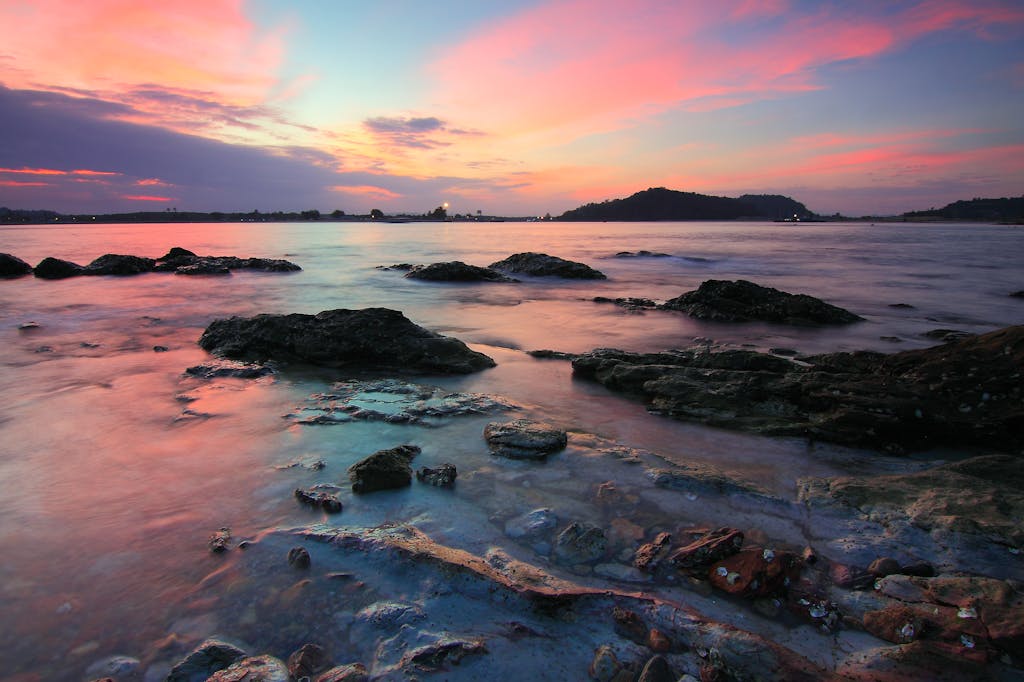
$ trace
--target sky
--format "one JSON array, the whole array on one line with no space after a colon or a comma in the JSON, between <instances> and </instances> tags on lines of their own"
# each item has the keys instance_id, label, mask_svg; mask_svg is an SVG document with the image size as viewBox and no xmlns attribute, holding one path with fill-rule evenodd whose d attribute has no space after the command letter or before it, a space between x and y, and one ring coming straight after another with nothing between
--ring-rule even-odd
<instances>
[{"instance_id":1,"label":"sky","mask_svg":"<svg viewBox=\"0 0 1024 682\"><path fill-rule=\"evenodd\" d=\"M0 206L78 213L148 210L370 212L422 214L448 202L450 214L544 215L657 187L719 195L786 194L822 214L887 215L941 206L960 199L1024 195L1024 3L1019 0L761 0L373 0L0 0Z\"/></svg>"}]
</instances>

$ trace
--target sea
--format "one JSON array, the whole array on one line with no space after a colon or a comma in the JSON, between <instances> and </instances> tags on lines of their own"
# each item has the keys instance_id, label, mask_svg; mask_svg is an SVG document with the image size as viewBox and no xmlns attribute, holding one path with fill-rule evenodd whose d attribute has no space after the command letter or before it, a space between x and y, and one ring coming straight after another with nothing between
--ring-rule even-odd
<instances>
[{"instance_id":1,"label":"sea","mask_svg":"<svg viewBox=\"0 0 1024 682\"><path fill-rule=\"evenodd\" d=\"M610 552L625 556L658 529L734 526L782 545L804 546L807 529L798 521L737 507L727 494L676 494L653 486L650 473L660 466L704 466L793 500L800 477L897 471L911 462L963 456L956 452L924 453L909 461L799 439L761 437L676 421L648 412L642 402L574 377L569 361L530 356L532 349L579 353L598 348L651 351L699 345L810 353L864 349L894 352L936 344L924 334L938 328L977 334L1024 322L1024 300L1009 295L1024 288L1024 227L972 224L692 222L626 223L496 222L408 223L297 223L42 225L0 227L0 249L35 265L48 255L84 264L107 252L157 257L178 245L201 255L283 258L302 266L294 273L235 272L229 276L178 276L170 273L44 280L29 276L0 283L0 680L90 680L115 672L119 679L157 680L204 638L217 636L283 659L305 642L319 642L341 663L360 661L383 679L408 679L393 649L398 630L488 636L490 653L421 679L485 679L502 650L552 657L543 638L502 638L497 625L530 615L500 614L443 590L441 578L416 579L401 560L340 570L325 547L310 548L314 564L304 573L287 565L286 549L302 542L295 529L341 529L355 534L386 524L408 524L443 546L479 557L507 556L582 583L599 585L631 578L561 565L551 557L551 537L530 539L514 529L523 515L543 508L560 528L573 520L609 529ZM394 308L427 329L461 340L495 359L497 367L466 376L370 374L359 368L280 367L278 373L255 379L194 377L185 370L212 360L196 341L216 318L368 307ZM669 311L626 309L594 297L671 299L711 279L744 279L792 293L806 293L860 314L866 321L843 327L799 328L762 323L714 324ZM429 392L488 395L504 405L495 411L412 423L356 419L330 424L304 424L300 418L342 382L376 377L413 383ZM457 260L482 266L528 250L586 263L608 275L605 281L523 277L520 283L443 283L416 281L387 266ZM373 452L407 442L423 448L413 467L453 463L459 478L450 491L421 484L357 497L347 487L347 467ZM539 462L510 461L489 454L481 433L487 423L517 418L544 420L570 433L570 447ZM682 590L671 597L713 618L781 638L810 658L830 655L804 641L821 636L760 625L704 595ZM295 488L336 485L345 510L333 516L297 503ZM537 671L531 679L585 679L591 648ZM401 410L400 399L367 383L359 403L385 412ZM387 627L367 626L366 608L395 603L403 616ZM230 530L230 550L213 554L207 541L222 528Z\"/></svg>"}]
</instances>

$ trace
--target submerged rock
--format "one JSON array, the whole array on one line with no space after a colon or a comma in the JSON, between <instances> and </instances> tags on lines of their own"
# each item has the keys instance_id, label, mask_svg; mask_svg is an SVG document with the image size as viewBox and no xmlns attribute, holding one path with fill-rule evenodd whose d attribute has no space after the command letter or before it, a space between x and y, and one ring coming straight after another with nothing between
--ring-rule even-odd
<instances>
[{"instance_id":1,"label":"submerged rock","mask_svg":"<svg viewBox=\"0 0 1024 682\"><path fill-rule=\"evenodd\" d=\"M663 304L662 309L682 311L695 318L714 321L731 322L763 321L804 326L835 324L847 324L864 320L860 316L807 295L792 294L743 280L707 280L695 291L688 292Z\"/></svg>"},{"instance_id":2,"label":"submerged rock","mask_svg":"<svg viewBox=\"0 0 1024 682\"><path fill-rule=\"evenodd\" d=\"M801 435L826 441L897 452L952 445L985 446L1015 452L1024 447L1024 405L1022 401L1022 369L1024 365L1024 326L1017 326L926 349L905 351L889 355L870 352L839 353L802 357L798 363L776 356L740 350L710 352L702 348L646 354L600 349L581 355L572 362L576 376L593 379L611 389L640 395L649 400L652 408L674 418L773 435Z\"/></svg>"},{"instance_id":3,"label":"submerged rock","mask_svg":"<svg viewBox=\"0 0 1024 682\"><path fill-rule=\"evenodd\" d=\"M631 297L626 297L612 298L601 296L592 298L593 302L600 303L611 303L629 310L649 310L654 309L658 306L652 299Z\"/></svg>"},{"instance_id":4,"label":"submerged rock","mask_svg":"<svg viewBox=\"0 0 1024 682\"><path fill-rule=\"evenodd\" d=\"M174 269L175 274L184 275L231 275L230 269L224 265L219 263L207 261L203 261L187 265L178 266Z\"/></svg>"},{"instance_id":5,"label":"submerged rock","mask_svg":"<svg viewBox=\"0 0 1024 682\"><path fill-rule=\"evenodd\" d=\"M106 254L95 259L85 267L84 275L105 275L128 276L153 271L155 264L155 259L129 255L111 254Z\"/></svg>"},{"instance_id":6,"label":"submerged rock","mask_svg":"<svg viewBox=\"0 0 1024 682\"><path fill-rule=\"evenodd\" d=\"M35 266L33 273L35 277L43 279L61 279L84 275L86 271L84 267L72 262L51 257L48 257Z\"/></svg>"},{"instance_id":7,"label":"submerged rock","mask_svg":"<svg viewBox=\"0 0 1024 682\"><path fill-rule=\"evenodd\" d=\"M340 513L343 509L343 505L336 495L328 493L301 489L295 489L294 494L298 501L309 506L323 509L327 513L331 514Z\"/></svg>"},{"instance_id":8,"label":"submerged rock","mask_svg":"<svg viewBox=\"0 0 1024 682\"><path fill-rule=\"evenodd\" d=\"M452 487L457 477L457 471L455 465L448 463L443 463L437 469L424 467L417 471L416 476L417 480L437 487Z\"/></svg>"},{"instance_id":9,"label":"submerged rock","mask_svg":"<svg viewBox=\"0 0 1024 682\"><path fill-rule=\"evenodd\" d=\"M245 651L234 645L217 639L208 639L203 642L183 660L174 666L166 678L166 682L202 682L206 680L213 674L228 667L234 663L243 659L248 655Z\"/></svg>"},{"instance_id":10,"label":"submerged rock","mask_svg":"<svg viewBox=\"0 0 1024 682\"><path fill-rule=\"evenodd\" d=\"M744 534L739 530L731 528L722 528L713 531L709 531L689 544L674 551L668 559L679 568L694 568L718 561L739 552L744 540Z\"/></svg>"},{"instance_id":11,"label":"submerged rock","mask_svg":"<svg viewBox=\"0 0 1024 682\"><path fill-rule=\"evenodd\" d=\"M274 368L267 365L228 361L223 360L189 367L184 371L188 375L203 379L213 379L227 377L246 379L255 379L276 373ZM161 346L154 346L154 352L167 352L168 348Z\"/></svg>"},{"instance_id":12,"label":"submerged rock","mask_svg":"<svg viewBox=\"0 0 1024 682\"><path fill-rule=\"evenodd\" d=\"M7 253L0 253L0 278L16 278L32 273L32 267L26 262L17 257Z\"/></svg>"},{"instance_id":13,"label":"submerged rock","mask_svg":"<svg viewBox=\"0 0 1024 682\"><path fill-rule=\"evenodd\" d=\"M429 265L419 265L411 267L405 275L406 278L430 281L466 282L517 282L519 281L493 269L478 266L468 265L460 261L434 263Z\"/></svg>"},{"instance_id":14,"label":"submerged rock","mask_svg":"<svg viewBox=\"0 0 1024 682\"><path fill-rule=\"evenodd\" d=\"M555 542L554 553L557 558L563 562L572 565L592 562L601 558L604 554L607 547L607 541L603 530L596 526L584 522L574 521L559 534Z\"/></svg>"},{"instance_id":15,"label":"submerged rock","mask_svg":"<svg viewBox=\"0 0 1024 682\"><path fill-rule=\"evenodd\" d=\"M515 459L543 459L550 453L566 448L567 441L566 432L547 423L521 419L504 423L492 422L484 428L484 436L493 454Z\"/></svg>"},{"instance_id":16,"label":"submerged rock","mask_svg":"<svg viewBox=\"0 0 1024 682\"><path fill-rule=\"evenodd\" d=\"M230 527L223 527L211 535L208 541L208 546L211 552L216 553L226 552L229 548L228 544L231 539L231 531Z\"/></svg>"},{"instance_id":17,"label":"submerged rock","mask_svg":"<svg viewBox=\"0 0 1024 682\"><path fill-rule=\"evenodd\" d=\"M292 678L296 680L303 678L310 679L332 667L331 659L323 647L312 643L307 643L290 655L287 661L287 669Z\"/></svg>"},{"instance_id":18,"label":"submerged rock","mask_svg":"<svg viewBox=\"0 0 1024 682\"><path fill-rule=\"evenodd\" d=\"M495 366L494 361L488 356L471 350L461 341L431 332L409 321L401 312L382 308L370 308L359 310L340 309L325 311L315 315L298 314L280 315L264 314L249 318L234 317L215 321L208 326L198 344L207 351L231 358L245 358L290 360L330 366L370 366L449 373L468 373Z\"/></svg>"},{"instance_id":19,"label":"submerged rock","mask_svg":"<svg viewBox=\"0 0 1024 682\"><path fill-rule=\"evenodd\" d=\"M411 460L422 451L419 447L408 444L385 450L381 450L354 464L348 470L353 492L364 493L407 486L411 484L412 476Z\"/></svg>"},{"instance_id":20,"label":"submerged rock","mask_svg":"<svg viewBox=\"0 0 1024 682\"><path fill-rule=\"evenodd\" d=\"M308 569L311 564L311 558L307 550L303 547L300 546L291 548L288 553L287 558L289 565L300 570Z\"/></svg>"},{"instance_id":21,"label":"submerged rock","mask_svg":"<svg viewBox=\"0 0 1024 682\"><path fill-rule=\"evenodd\" d=\"M332 668L322 673L315 678L314 682L367 682L369 679L367 668L362 664L357 662Z\"/></svg>"},{"instance_id":22,"label":"submerged rock","mask_svg":"<svg viewBox=\"0 0 1024 682\"><path fill-rule=\"evenodd\" d=\"M301 267L287 260L230 256L200 256L189 250L179 247L173 247L163 256L157 259L154 269L158 271L189 275L212 274L230 274L230 270L243 269L271 272L287 272L300 271Z\"/></svg>"},{"instance_id":23,"label":"submerged rock","mask_svg":"<svg viewBox=\"0 0 1024 682\"><path fill-rule=\"evenodd\" d=\"M534 276L549 277L558 277L572 279L607 279L606 275L582 263L571 261L541 253L531 252L516 253L503 260L490 264L491 269Z\"/></svg>"}]
</instances>

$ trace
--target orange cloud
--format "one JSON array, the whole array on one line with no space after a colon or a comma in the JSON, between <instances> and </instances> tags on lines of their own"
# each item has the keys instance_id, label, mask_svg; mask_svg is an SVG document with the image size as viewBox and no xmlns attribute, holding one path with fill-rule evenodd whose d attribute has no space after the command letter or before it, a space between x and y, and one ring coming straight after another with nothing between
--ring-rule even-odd
<instances>
[{"instance_id":1,"label":"orange cloud","mask_svg":"<svg viewBox=\"0 0 1024 682\"><path fill-rule=\"evenodd\" d=\"M136 201L157 202L169 202L174 200L172 198L149 195L120 195L121 199Z\"/></svg>"},{"instance_id":2,"label":"orange cloud","mask_svg":"<svg viewBox=\"0 0 1024 682\"><path fill-rule=\"evenodd\" d=\"M67 171L53 169L35 168L22 168L18 169L10 168L0 168L0 173L22 174L39 175L63 175L67 174Z\"/></svg>"},{"instance_id":3,"label":"orange cloud","mask_svg":"<svg viewBox=\"0 0 1024 682\"><path fill-rule=\"evenodd\" d=\"M13 187L45 187L52 186L51 183L32 181L1 180L0 180L0 186Z\"/></svg>"},{"instance_id":4,"label":"orange cloud","mask_svg":"<svg viewBox=\"0 0 1024 682\"><path fill-rule=\"evenodd\" d=\"M339 186L329 188L333 191L361 197L385 200L398 199L402 197L402 195L382 187L369 185L353 186Z\"/></svg>"}]
</instances>

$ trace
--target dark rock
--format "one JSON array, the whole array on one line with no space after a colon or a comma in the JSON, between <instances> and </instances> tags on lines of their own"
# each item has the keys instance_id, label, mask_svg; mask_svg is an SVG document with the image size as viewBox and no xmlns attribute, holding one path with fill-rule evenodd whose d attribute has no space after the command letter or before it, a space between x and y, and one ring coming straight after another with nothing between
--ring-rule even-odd
<instances>
[{"instance_id":1,"label":"dark rock","mask_svg":"<svg viewBox=\"0 0 1024 682\"><path fill-rule=\"evenodd\" d=\"M582 263L571 261L541 253L531 252L516 253L503 260L490 264L492 269L534 276L555 277L574 279L607 279L604 274Z\"/></svg>"},{"instance_id":2,"label":"dark rock","mask_svg":"<svg viewBox=\"0 0 1024 682\"><path fill-rule=\"evenodd\" d=\"M829 567L829 578L836 586L847 589L856 590L866 590L872 588L876 578L866 570L853 567L838 563L832 563Z\"/></svg>"},{"instance_id":3,"label":"dark rock","mask_svg":"<svg viewBox=\"0 0 1024 682\"><path fill-rule=\"evenodd\" d=\"M676 682L679 678L674 673L668 662L663 656L655 655L646 662L636 682Z\"/></svg>"},{"instance_id":4,"label":"dark rock","mask_svg":"<svg viewBox=\"0 0 1024 682\"><path fill-rule=\"evenodd\" d=\"M624 669L623 665L619 662L611 646L607 645L601 645L596 651L588 670L591 679L600 682L613 682Z\"/></svg>"},{"instance_id":5,"label":"dark rock","mask_svg":"<svg viewBox=\"0 0 1024 682\"><path fill-rule=\"evenodd\" d=\"M670 653L678 647L670 637L656 628L652 628L649 632L646 642L647 647L652 651L656 653Z\"/></svg>"},{"instance_id":6,"label":"dark rock","mask_svg":"<svg viewBox=\"0 0 1024 682\"><path fill-rule=\"evenodd\" d=\"M285 664L278 659L267 655L261 655L243 659L234 663L228 667L215 673L208 678L207 682L290 682L289 671Z\"/></svg>"},{"instance_id":7,"label":"dark rock","mask_svg":"<svg viewBox=\"0 0 1024 682\"><path fill-rule=\"evenodd\" d=\"M855 352L802 357L799 364L771 355L741 350L712 352L700 348L660 353L638 354L602 348L580 356L572 364L577 377L593 379L611 389L638 394L649 400L653 408L671 417L772 435L802 435L815 439L894 452L960 445L1018 451L1024 446L1024 409L1020 369L1024 364L1024 326L1017 326L935 347L890 354Z\"/></svg>"},{"instance_id":8,"label":"dark rock","mask_svg":"<svg viewBox=\"0 0 1024 682\"><path fill-rule=\"evenodd\" d=\"M490 268L468 265L460 261L449 261L411 267L405 276L406 278L430 281L469 282L517 282L519 281Z\"/></svg>"},{"instance_id":9,"label":"dark rock","mask_svg":"<svg viewBox=\"0 0 1024 682\"><path fill-rule=\"evenodd\" d=\"M541 359L574 360L578 355L578 354L552 350L548 349L540 349L527 351L527 355Z\"/></svg>"},{"instance_id":10,"label":"dark rock","mask_svg":"<svg viewBox=\"0 0 1024 682\"><path fill-rule=\"evenodd\" d=\"M898 309L913 309L916 307L910 304L902 303L897 303L893 304L889 304L888 307Z\"/></svg>"},{"instance_id":11,"label":"dark rock","mask_svg":"<svg viewBox=\"0 0 1024 682\"><path fill-rule=\"evenodd\" d=\"M184 659L174 666L166 678L166 682L202 682L206 680L213 674L228 667L234 663L245 658L248 654L238 647L223 641L215 639L208 639L203 642Z\"/></svg>"},{"instance_id":12,"label":"dark rock","mask_svg":"<svg viewBox=\"0 0 1024 682\"><path fill-rule=\"evenodd\" d=\"M367 682L369 678L367 670L363 664L359 663L353 663L345 665L334 667L315 678L314 682Z\"/></svg>"},{"instance_id":13,"label":"dark rock","mask_svg":"<svg viewBox=\"0 0 1024 682\"><path fill-rule=\"evenodd\" d=\"M245 258L233 262L224 264L231 269L246 269L267 272L290 272L301 271L302 268L296 264L283 259L253 258Z\"/></svg>"},{"instance_id":14,"label":"dark rock","mask_svg":"<svg viewBox=\"0 0 1024 682\"><path fill-rule=\"evenodd\" d=\"M448 663L458 665L465 656L484 654L488 652L483 641L473 640L462 640L445 637L436 642L416 648L402 657L402 665L426 671L436 671L442 669Z\"/></svg>"},{"instance_id":15,"label":"dark rock","mask_svg":"<svg viewBox=\"0 0 1024 682\"><path fill-rule=\"evenodd\" d=\"M1024 290L1020 290L1018 291L1013 292L1008 296L1012 297L1019 298L1024 298Z\"/></svg>"},{"instance_id":16,"label":"dark rock","mask_svg":"<svg viewBox=\"0 0 1024 682\"><path fill-rule=\"evenodd\" d=\"M32 273L32 267L26 262L10 254L4 253L0 253L0 278L14 278L26 275Z\"/></svg>"},{"instance_id":17,"label":"dark rock","mask_svg":"<svg viewBox=\"0 0 1024 682\"><path fill-rule=\"evenodd\" d=\"M139 274L153 271L155 264L155 259L129 255L111 254L106 254L94 260L85 267L84 275L107 275L126 276Z\"/></svg>"},{"instance_id":18,"label":"dark rock","mask_svg":"<svg viewBox=\"0 0 1024 682\"><path fill-rule=\"evenodd\" d=\"M166 346L159 345L155 345L152 350L155 352L159 353L168 352L169 348Z\"/></svg>"},{"instance_id":19,"label":"dark rock","mask_svg":"<svg viewBox=\"0 0 1024 682\"><path fill-rule=\"evenodd\" d=\"M390 449L378 451L353 465L348 470L353 492L364 493L407 486L411 484L412 475L411 460L420 453L420 448L413 445L402 445Z\"/></svg>"},{"instance_id":20,"label":"dark rock","mask_svg":"<svg viewBox=\"0 0 1024 682\"><path fill-rule=\"evenodd\" d=\"M451 373L468 373L495 366L494 361L486 355L470 350L459 340L434 333L412 323L400 312L382 308L370 308L361 310L329 310L318 314L260 315L250 318L235 317L213 321L199 340L200 346L211 352L233 358L282 359L331 366L359 365Z\"/></svg>"},{"instance_id":21,"label":"dark rock","mask_svg":"<svg viewBox=\"0 0 1024 682\"><path fill-rule=\"evenodd\" d=\"M944 343L949 343L963 340L974 336L968 332L958 330L942 329L935 329L924 333L921 335L926 338L942 341Z\"/></svg>"},{"instance_id":22,"label":"dark rock","mask_svg":"<svg viewBox=\"0 0 1024 682\"><path fill-rule=\"evenodd\" d=\"M871 563L867 570L873 577L882 577L897 573L900 573L900 565L898 561L889 557L880 557Z\"/></svg>"},{"instance_id":23,"label":"dark rock","mask_svg":"<svg viewBox=\"0 0 1024 682\"><path fill-rule=\"evenodd\" d=\"M607 546L607 542L604 532L601 528L582 522L574 521L561 532L556 539L554 550L555 556L565 563L572 565L591 562L601 558L605 553Z\"/></svg>"},{"instance_id":24,"label":"dark rock","mask_svg":"<svg viewBox=\"0 0 1024 682\"><path fill-rule=\"evenodd\" d=\"M426 467L421 468L416 474L417 480L438 487L452 487L457 477L457 471L455 465L448 463L443 463L438 468L434 469Z\"/></svg>"},{"instance_id":25,"label":"dark rock","mask_svg":"<svg viewBox=\"0 0 1024 682\"><path fill-rule=\"evenodd\" d=\"M80 276L85 274L85 268L77 264L72 262L51 257L48 257L35 266L33 273L35 277L45 279L62 279L71 277Z\"/></svg>"},{"instance_id":26,"label":"dark rock","mask_svg":"<svg viewBox=\"0 0 1024 682\"><path fill-rule=\"evenodd\" d=\"M172 247L168 252L168 253L156 259L158 261L167 261L172 259L185 257L186 258L195 258L199 257L193 252L181 247Z\"/></svg>"},{"instance_id":27,"label":"dark rock","mask_svg":"<svg viewBox=\"0 0 1024 682\"><path fill-rule=\"evenodd\" d=\"M614 606L612 614L613 620L613 628L616 634L637 644L643 645L646 643L648 635L648 628L638 614L633 611Z\"/></svg>"},{"instance_id":28,"label":"dark rock","mask_svg":"<svg viewBox=\"0 0 1024 682\"><path fill-rule=\"evenodd\" d=\"M934 566L927 562L918 562L902 566L898 572L900 574L908 576L921 577L934 577L936 573Z\"/></svg>"},{"instance_id":29,"label":"dark rock","mask_svg":"<svg viewBox=\"0 0 1024 682\"><path fill-rule=\"evenodd\" d=\"M174 272L179 275L231 275L231 270L224 265L216 262L203 260L203 261L175 267Z\"/></svg>"},{"instance_id":30,"label":"dark rock","mask_svg":"<svg viewBox=\"0 0 1024 682\"><path fill-rule=\"evenodd\" d=\"M332 661L323 647L312 643L307 643L290 655L287 661L287 669L293 680L304 678L312 678L316 675L327 670L332 667Z\"/></svg>"},{"instance_id":31,"label":"dark rock","mask_svg":"<svg viewBox=\"0 0 1024 682\"><path fill-rule=\"evenodd\" d=\"M231 538L231 531L230 527L223 527L211 535L208 541L208 546L211 552L217 553L221 553L229 549L228 544Z\"/></svg>"},{"instance_id":32,"label":"dark rock","mask_svg":"<svg viewBox=\"0 0 1024 682\"><path fill-rule=\"evenodd\" d=\"M738 552L742 546L744 539L744 534L739 530L725 527L708 532L691 543L674 551L669 558L671 562L680 568L694 568L714 562Z\"/></svg>"},{"instance_id":33,"label":"dark rock","mask_svg":"<svg viewBox=\"0 0 1024 682\"><path fill-rule=\"evenodd\" d=\"M747 281L707 280L695 291L688 292L663 304L662 309L681 311L699 319L726 322L764 321L794 325L809 326L832 324L847 324L863 320L859 316L810 296L800 294L794 295Z\"/></svg>"},{"instance_id":34,"label":"dark rock","mask_svg":"<svg viewBox=\"0 0 1024 682\"><path fill-rule=\"evenodd\" d=\"M789 581L795 581L799 576L800 562L794 555L788 552L757 548L748 548L713 564L708 573L709 580L713 586L729 594L746 597L761 597L775 594L785 587Z\"/></svg>"},{"instance_id":35,"label":"dark rock","mask_svg":"<svg viewBox=\"0 0 1024 682\"><path fill-rule=\"evenodd\" d=\"M297 489L293 492L295 496L301 503L322 509L327 513L333 514L342 512L343 506L341 501L333 494L308 490Z\"/></svg>"},{"instance_id":36,"label":"dark rock","mask_svg":"<svg viewBox=\"0 0 1024 682\"><path fill-rule=\"evenodd\" d=\"M185 370L188 375L204 379L213 379L227 377L247 379L254 379L276 373L272 366L228 361L219 361L190 367ZM154 346L154 352L166 352L168 348L161 346Z\"/></svg>"},{"instance_id":37,"label":"dark rock","mask_svg":"<svg viewBox=\"0 0 1024 682\"><path fill-rule=\"evenodd\" d=\"M663 532L658 534L652 542L644 544L636 551L633 561L633 565L637 568L644 571L652 571L656 569L666 554L671 540L671 533Z\"/></svg>"},{"instance_id":38,"label":"dark rock","mask_svg":"<svg viewBox=\"0 0 1024 682\"><path fill-rule=\"evenodd\" d=\"M655 309L656 305L654 301L650 299L633 297L613 298L600 296L592 298L593 302L600 303L611 303L630 310L642 310Z\"/></svg>"},{"instance_id":39,"label":"dark rock","mask_svg":"<svg viewBox=\"0 0 1024 682\"><path fill-rule=\"evenodd\" d=\"M492 422L484 428L484 436L493 454L515 459L544 459L549 453L564 449L567 443L566 432L546 423L522 419L504 423Z\"/></svg>"},{"instance_id":40,"label":"dark rock","mask_svg":"<svg viewBox=\"0 0 1024 682\"><path fill-rule=\"evenodd\" d=\"M636 258L640 257L655 258L671 257L670 254L658 252L653 252L646 250L640 250L635 252L627 251L618 252L612 257L619 258Z\"/></svg>"},{"instance_id":41,"label":"dark rock","mask_svg":"<svg viewBox=\"0 0 1024 682\"><path fill-rule=\"evenodd\" d=\"M287 556L289 565L297 569L308 569L311 564L311 558L307 550L303 547L300 546L290 549Z\"/></svg>"}]
</instances>

